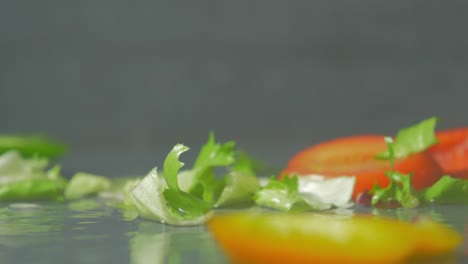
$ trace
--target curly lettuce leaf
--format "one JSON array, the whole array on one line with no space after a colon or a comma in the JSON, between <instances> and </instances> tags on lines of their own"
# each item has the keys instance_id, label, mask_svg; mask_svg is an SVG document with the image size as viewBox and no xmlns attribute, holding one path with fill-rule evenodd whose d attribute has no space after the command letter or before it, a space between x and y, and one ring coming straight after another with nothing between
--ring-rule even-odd
<instances>
[{"instance_id":1,"label":"curly lettuce leaf","mask_svg":"<svg viewBox=\"0 0 468 264\"><path fill-rule=\"evenodd\" d=\"M200 224L206 221L212 215L211 206L201 199L191 194L181 190L178 183L178 171L184 165L179 160L179 155L189 149L178 143L171 151L165 159L164 166L169 168L164 168L165 173L164 177L158 176L157 167L152 170L132 189L130 193L140 217L150 220L163 222L174 225L191 225Z\"/></svg>"},{"instance_id":2,"label":"curly lettuce leaf","mask_svg":"<svg viewBox=\"0 0 468 264\"><path fill-rule=\"evenodd\" d=\"M463 204L468 205L468 180L464 180L456 178L453 178L447 175L445 175L440 179L433 185L425 189L421 192L421 195L425 201L440 204Z\"/></svg>"},{"instance_id":3,"label":"curly lettuce leaf","mask_svg":"<svg viewBox=\"0 0 468 264\"><path fill-rule=\"evenodd\" d=\"M225 167L235 163L235 142L231 141L223 144L215 143L214 133L210 133L209 138L207 143L203 145L192 168L193 178L192 185L189 189L189 193L213 205L221 194L224 185L222 181L216 177L214 169L217 167Z\"/></svg>"},{"instance_id":4,"label":"curly lettuce leaf","mask_svg":"<svg viewBox=\"0 0 468 264\"><path fill-rule=\"evenodd\" d=\"M159 177L157 172L157 168L154 168L135 186L131 189L130 193L139 216L144 219L155 221L159 221L173 225L195 225L203 223L212 216L212 212L205 207L199 208L192 208L192 210L198 210L199 212L195 218L193 213L184 217L183 213L186 211L182 208L179 214L177 212L179 208L170 207L170 204L175 205L186 202L186 197L172 196L173 192L164 194L167 189L167 186L163 178ZM176 201L179 199L183 200L180 202ZM167 201L168 197L171 201ZM185 208L185 204L181 206Z\"/></svg>"},{"instance_id":5,"label":"curly lettuce leaf","mask_svg":"<svg viewBox=\"0 0 468 264\"><path fill-rule=\"evenodd\" d=\"M7 135L0 135L0 154L12 150L16 150L21 156L29 158L32 157L44 157L53 158L58 157L64 154L67 150L67 146L63 144L42 136L29 136Z\"/></svg>"},{"instance_id":6,"label":"curly lettuce leaf","mask_svg":"<svg viewBox=\"0 0 468 264\"><path fill-rule=\"evenodd\" d=\"M387 144L388 150L388 157L390 164L390 171L386 172L386 176L390 179L390 183L387 187L383 188L377 185L375 185L372 191L373 195L371 202L372 205L385 204L394 202L398 202L402 206L408 208L416 208L421 204L421 200L418 194L412 186L411 181L412 174L402 174L394 171L394 167L395 151L393 141L393 139L389 137L385 137L384 139Z\"/></svg>"},{"instance_id":7,"label":"curly lettuce leaf","mask_svg":"<svg viewBox=\"0 0 468 264\"><path fill-rule=\"evenodd\" d=\"M111 181L107 177L90 174L89 173L79 172L74 175L67 186L64 193L65 199L70 200L76 200L90 195L94 195L107 190L111 187Z\"/></svg>"},{"instance_id":8,"label":"curly lettuce leaf","mask_svg":"<svg viewBox=\"0 0 468 264\"><path fill-rule=\"evenodd\" d=\"M180 155L185 152L189 150L189 148L181 144L176 144L173 149L168 155L164 162L164 177L169 188L176 190L181 190L179 189L178 180L178 173L180 169L184 166L184 163L180 162L179 159Z\"/></svg>"},{"instance_id":9,"label":"curly lettuce leaf","mask_svg":"<svg viewBox=\"0 0 468 264\"><path fill-rule=\"evenodd\" d=\"M393 146L393 157L398 159L399 158L403 158L415 153L421 152L427 149L431 146L437 143L438 141L435 135L435 127L438 120L435 116L422 121L419 123L409 127L399 130L395 139ZM383 152L376 155L376 158L381 159L389 159L391 154L390 154L388 149Z\"/></svg>"}]
</instances>

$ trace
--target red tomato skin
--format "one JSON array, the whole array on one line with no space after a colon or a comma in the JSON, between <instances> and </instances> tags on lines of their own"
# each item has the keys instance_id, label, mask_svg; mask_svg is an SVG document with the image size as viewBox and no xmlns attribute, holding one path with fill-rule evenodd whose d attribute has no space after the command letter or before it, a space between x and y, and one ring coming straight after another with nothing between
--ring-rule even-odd
<instances>
[{"instance_id":1,"label":"red tomato skin","mask_svg":"<svg viewBox=\"0 0 468 264\"><path fill-rule=\"evenodd\" d=\"M444 174L447 174L451 176L464 179L468 179L468 126L463 128L457 128L440 131L435 134L439 142L439 143L431 147L429 151L440 166Z\"/></svg>"},{"instance_id":2,"label":"red tomato skin","mask_svg":"<svg viewBox=\"0 0 468 264\"><path fill-rule=\"evenodd\" d=\"M376 183L385 188L389 183L389 179L384 173L390 170L389 162L384 160L375 160L374 155L385 150L386 146L382 135L360 135L341 138L325 142L308 148L298 153L291 158L286 168L281 172L280 178L287 174L296 174L300 176L308 174L318 174L325 177L350 176L356 176L356 183L352 198L355 199L359 193L372 190ZM413 185L416 190L420 190L433 184L441 177L442 173L438 164L427 151L411 155L403 159L396 159L394 166L394 170L404 174L413 173L412 180Z\"/></svg>"}]
</instances>

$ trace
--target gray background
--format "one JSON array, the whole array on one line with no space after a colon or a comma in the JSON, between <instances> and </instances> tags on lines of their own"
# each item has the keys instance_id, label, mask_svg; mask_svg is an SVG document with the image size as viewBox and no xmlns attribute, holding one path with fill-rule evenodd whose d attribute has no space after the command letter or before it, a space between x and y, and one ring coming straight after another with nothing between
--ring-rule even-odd
<instances>
[{"instance_id":1,"label":"gray background","mask_svg":"<svg viewBox=\"0 0 468 264\"><path fill-rule=\"evenodd\" d=\"M242 148L267 162L282 166L293 153L309 145L334 137L360 133L394 133L397 129L433 115L441 117L440 129L467 125L468 38L466 28L468 20L468 1L342 1L332 0L310 1L125 1L119 0L35 1L0 1L0 133L42 133L59 139L71 145L70 153L62 161L67 171L81 170L110 175L142 174L155 165L162 165L162 159L175 142L184 143L194 149L184 159L190 161L211 130L221 141L235 139Z\"/></svg>"}]
</instances>

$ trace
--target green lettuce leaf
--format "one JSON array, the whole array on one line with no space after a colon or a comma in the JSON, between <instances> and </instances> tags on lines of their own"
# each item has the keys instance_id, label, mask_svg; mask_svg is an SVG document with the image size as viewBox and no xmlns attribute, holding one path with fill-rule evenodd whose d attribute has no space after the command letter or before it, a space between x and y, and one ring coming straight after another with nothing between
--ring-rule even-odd
<instances>
[{"instance_id":1,"label":"green lettuce leaf","mask_svg":"<svg viewBox=\"0 0 468 264\"><path fill-rule=\"evenodd\" d=\"M60 176L60 167L56 166L47 171L46 168L48 164L47 160L42 158L24 159L17 151L13 150L0 155L0 201L27 201L43 199L52 200L63 200L63 191L67 183L65 179Z\"/></svg>"},{"instance_id":2,"label":"green lettuce leaf","mask_svg":"<svg viewBox=\"0 0 468 264\"><path fill-rule=\"evenodd\" d=\"M104 199L107 205L118 209L122 215L123 219L128 221L136 219L138 216L138 212L136 208L132 198L130 192L142 179L142 177L122 177L118 178L111 178L111 188L103 191L99 192L99 197Z\"/></svg>"},{"instance_id":3,"label":"green lettuce leaf","mask_svg":"<svg viewBox=\"0 0 468 264\"><path fill-rule=\"evenodd\" d=\"M351 200L355 182L355 177L339 177L332 179L324 179L323 177L305 176L298 177L294 175L291 177L284 177L280 180L271 177L265 186L261 187L254 195L254 200L257 205L285 212L290 211L326 210L334 207L345 208L352 205Z\"/></svg>"},{"instance_id":4,"label":"green lettuce leaf","mask_svg":"<svg viewBox=\"0 0 468 264\"><path fill-rule=\"evenodd\" d=\"M164 177L169 188L176 190L181 190L179 189L178 180L178 172L184 165L185 164L179 161L179 156L183 153L189 150L189 148L181 144L176 144L173 149L168 155L164 162Z\"/></svg>"},{"instance_id":5,"label":"green lettuce leaf","mask_svg":"<svg viewBox=\"0 0 468 264\"><path fill-rule=\"evenodd\" d=\"M131 190L130 194L140 217L150 220L163 222L174 225L191 225L200 224L204 222L212 215L211 206L203 200L180 189L178 182L178 171L184 165L179 160L179 155L189 149L178 143L171 151L166 158L164 164L164 169L165 173L164 177L160 177L157 172L157 167L152 170ZM190 177L194 177L193 173Z\"/></svg>"},{"instance_id":6,"label":"green lettuce leaf","mask_svg":"<svg viewBox=\"0 0 468 264\"><path fill-rule=\"evenodd\" d=\"M397 159L406 157L412 154L420 152L425 150L438 142L435 133L435 127L438 120L435 116L422 121L415 125L402 129L398 132L393 145L393 157ZM389 159L390 155L389 150L383 152L376 155L376 158L381 159Z\"/></svg>"},{"instance_id":7,"label":"green lettuce leaf","mask_svg":"<svg viewBox=\"0 0 468 264\"><path fill-rule=\"evenodd\" d=\"M249 205L254 202L252 201L253 196L260 186L258 181L254 174L247 172L251 169L243 170L248 167L245 167L239 171L233 171L226 175L224 179L224 187L219 197L214 206L219 207L234 206Z\"/></svg>"},{"instance_id":8,"label":"green lettuce leaf","mask_svg":"<svg viewBox=\"0 0 468 264\"><path fill-rule=\"evenodd\" d=\"M87 173L79 172L74 175L71 179L65 190L64 195L65 195L65 199L70 200L76 200L90 195L94 195L107 190L111 187L111 181L107 177L95 175Z\"/></svg>"},{"instance_id":9,"label":"green lettuce leaf","mask_svg":"<svg viewBox=\"0 0 468 264\"><path fill-rule=\"evenodd\" d=\"M0 135L0 154L11 150L15 150L19 152L23 157L44 157L53 158L58 157L64 154L68 148L63 144L42 136L29 136L7 135Z\"/></svg>"},{"instance_id":10,"label":"green lettuce leaf","mask_svg":"<svg viewBox=\"0 0 468 264\"><path fill-rule=\"evenodd\" d=\"M299 194L298 184L298 180L297 176L289 177L285 177L279 180L272 176L269 180L266 186L262 187L255 193L254 198L255 203L260 206L286 212L291 211L305 211L310 209L309 207Z\"/></svg>"},{"instance_id":11,"label":"green lettuce leaf","mask_svg":"<svg viewBox=\"0 0 468 264\"><path fill-rule=\"evenodd\" d=\"M386 172L386 176L390 179L390 183L386 188L382 188L376 184L371 192L373 195L371 202L372 205L385 204L389 204L394 202L398 202L402 206L408 208L416 208L421 204L421 200L418 194L412 186L411 181L412 174L402 174L394 171L394 162L395 156L393 140L389 137L385 137L385 142L387 143L388 151L388 156L390 164L390 171Z\"/></svg>"},{"instance_id":12,"label":"green lettuce leaf","mask_svg":"<svg viewBox=\"0 0 468 264\"><path fill-rule=\"evenodd\" d=\"M144 219L156 221L159 221L173 225L195 225L204 223L210 218L213 213L205 207L197 209L202 213L197 217L190 218L194 214L184 217L183 213L185 212L184 208L178 212L178 208L171 208L169 204L177 205L179 197L180 196L172 197L173 192L164 194L164 191L167 190L167 186L163 178L158 176L157 168L154 168L135 186L131 189L130 193L139 216ZM181 204L185 202L186 198L185 195L182 199ZM167 197L172 201L166 201ZM184 203L182 207L186 207ZM196 210L197 208L191 209Z\"/></svg>"},{"instance_id":13,"label":"green lettuce leaf","mask_svg":"<svg viewBox=\"0 0 468 264\"><path fill-rule=\"evenodd\" d=\"M225 167L235 163L235 142L231 141L223 144L215 143L214 133L210 133L209 138L207 143L203 145L192 168L193 178L192 184L189 189L189 193L199 198L212 205L216 202L224 187L223 181L217 178L214 169L217 167Z\"/></svg>"},{"instance_id":14,"label":"green lettuce leaf","mask_svg":"<svg viewBox=\"0 0 468 264\"><path fill-rule=\"evenodd\" d=\"M439 179L435 184L428 188L423 190L421 193L422 196L425 201L440 204L463 204L468 205L468 180L464 180L451 177L447 175Z\"/></svg>"}]
</instances>

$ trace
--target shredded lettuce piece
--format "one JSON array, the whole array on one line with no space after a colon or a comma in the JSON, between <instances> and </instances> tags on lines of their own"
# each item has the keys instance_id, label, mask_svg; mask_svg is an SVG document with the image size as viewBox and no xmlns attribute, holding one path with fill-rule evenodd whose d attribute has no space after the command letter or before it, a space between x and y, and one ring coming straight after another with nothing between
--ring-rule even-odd
<instances>
[{"instance_id":1,"label":"shredded lettuce piece","mask_svg":"<svg viewBox=\"0 0 468 264\"><path fill-rule=\"evenodd\" d=\"M47 159L41 158L25 159L16 150L12 150L0 155L0 201L25 201L45 199L50 200L63 200L63 191L67 182L65 179L60 176L60 167L56 166L47 171L46 168L48 164Z\"/></svg>"},{"instance_id":2,"label":"shredded lettuce piece","mask_svg":"<svg viewBox=\"0 0 468 264\"><path fill-rule=\"evenodd\" d=\"M218 179L214 171L214 168L219 167L225 167L235 163L235 142L231 141L223 144L215 143L214 133L210 133L209 138L207 143L203 145L192 168L193 178L192 185L189 189L189 193L203 200L209 204L214 205L221 194L224 186L222 180Z\"/></svg>"},{"instance_id":3,"label":"shredded lettuce piece","mask_svg":"<svg viewBox=\"0 0 468 264\"><path fill-rule=\"evenodd\" d=\"M386 176L390 179L390 184L386 188L382 188L376 184L371 192L373 193L371 204L373 205L389 203L397 201L402 206L408 208L414 208L418 207L422 203L419 196L412 186L411 181L412 174L402 174L394 171L394 162L395 156L393 140L391 137L385 137L384 139L387 144L388 150L388 156L390 164L390 171L386 172Z\"/></svg>"},{"instance_id":4,"label":"shredded lettuce piece","mask_svg":"<svg viewBox=\"0 0 468 264\"><path fill-rule=\"evenodd\" d=\"M350 206L350 202L355 182L355 177L338 177L334 179L319 179L315 177L300 177L300 181L296 174L291 177L285 177L279 180L272 177L265 186L261 187L259 191L254 195L254 200L257 205L281 211L295 211L326 210L334 207L346 207Z\"/></svg>"},{"instance_id":5,"label":"shredded lettuce piece","mask_svg":"<svg viewBox=\"0 0 468 264\"><path fill-rule=\"evenodd\" d=\"M438 120L435 116L422 121L419 123L409 127L399 130L396 137L395 141L393 145L393 157L398 159L399 158L403 158L415 153L417 153L425 150L431 146L437 143L438 141L435 135L435 127ZM388 149L383 152L376 155L376 158L381 159L389 159L391 154L390 154Z\"/></svg>"},{"instance_id":6,"label":"shredded lettuce piece","mask_svg":"<svg viewBox=\"0 0 468 264\"><path fill-rule=\"evenodd\" d=\"M29 158L32 157L44 157L53 158L58 157L64 154L68 148L63 144L42 136L29 136L7 135L0 135L0 154L12 150L16 150L21 156Z\"/></svg>"},{"instance_id":7,"label":"shredded lettuce piece","mask_svg":"<svg viewBox=\"0 0 468 264\"><path fill-rule=\"evenodd\" d=\"M168 155L164 162L164 177L169 188L176 190L179 190L178 179L177 175L179 170L184 166L184 163L180 162L179 160L179 156L183 153L189 150L189 148L181 144L176 144L173 149Z\"/></svg>"},{"instance_id":8,"label":"shredded lettuce piece","mask_svg":"<svg viewBox=\"0 0 468 264\"><path fill-rule=\"evenodd\" d=\"M246 173L241 171L233 171L226 175L224 179L224 187L219 197L214 206L217 207L235 206L244 205L249 205L253 203L253 196L259 187L259 183L257 179L254 174L250 173ZM251 170L245 167L246 171Z\"/></svg>"},{"instance_id":9,"label":"shredded lettuce piece","mask_svg":"<svg viewBox=\"0 0 468 264\"><path fill-rule=\"evenodd\" d=\"M174 225L193 225L200 224L206 221L212 214L211 206L203 200L191 194L181 190L178 184L178 171L184 165L178 159L180 154L188 149L181 144L177 144L171 151L165 159L164 166L169 168L164 168L165 173L164 177L158 176L157 167L150 171L135 187L131 189L130 194L140 217L150 220L163 222Z\"/></svg>"},{"instance_id":10,"label":"shredded lettuce piece","mask_svg":"<svg viewBox=\"0 0 468 264\"><path fill-rule=\"evenodd\" d=\"M304 199L310 204L312 203L317 205L324 204L339 208L347 208L353 205L351 199L356 181L356 177L352 176L344 176L326 179L322 177L317 177L313 175L308 176L303 176L299 177L299 183L298 188Z\"/></svg>"},{"instance_id":11,"label":"shredded lettuce piece","mask_svg":"<svg viewBox=\"0 0 468 264\"><path fill-rule=\"evenodd\" d=\"M90 195L94 195L109 189L111 186L111 181L107 177L95 175L87 173L81 172L77 172L71 179L64 192L65 199L70 200L76 200Z\"/></svg>"},{"instance_id":12,"label":"shredded lettuce piece","mask_svg":"<svg viewBox=\"0 0 468 264\"><path fill-rule=\"evenodd\" d=\"M138 212L136 208L132 198L130 192L142 179L142 177L123 177L121 178L115 178L111 179L111 185L110 189L107 189L98 193L99 197L104 199L107 205L116 208L121 212L123 220L127 220L128 221L136 219L138 216Z\"/></svg>"},{"instance_id":13,"label":"shredded lettuce piece","mask_svg":"<svg viewBox=\"0 0 468 264\"><path fill-rule=\"evenodd\" d=\"M164 180L158 176L157 168L153 168L135 187L131 189L130 194L140 217L148 220L159 221L173 225L193 225L202 224L211 217L212 211L203 211L207 208L199 208L199 211L202 212L199 216L191 218L183 216L184 211L180 210L180 214L175 212L179 209L177 208L170 208L170 204L166 199L164 192L168 188ZM169 194L167 198L177 200L179 197L173 197Z\"/></svg>"},{"instance_id":14,"label":"shredded lettuce piece","mask_svg":"<svg viewBox=\"0 0 468 264\"><path fill-rule=\"evenodd\" d=\"M297 176L287 177L282 178L282 180L278 180L273 175L269 180L266 186L262 187L255 193L254 198L255 203L260 206L286 212L291 211L305 211L310 209L305 202L301 197L298 190L298 180Z\"/></svg>"},{"instance_id":15,"label":"shredded lettuce piece","mask_svg":"<svg viewBox=\"0 0 468 264\"><path fill-rule=\"evenodd\" d=\"M468 180L453 178L447 175L445 175L440 179L433 185L421 191L421 195L425 201L440 204L463 204L468 205Z\"/></svg>"}]
</instances>

